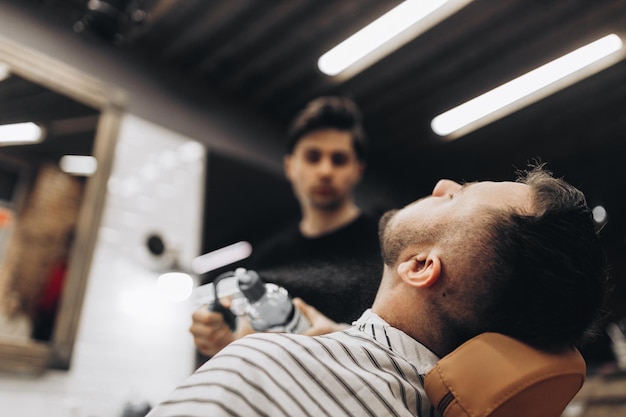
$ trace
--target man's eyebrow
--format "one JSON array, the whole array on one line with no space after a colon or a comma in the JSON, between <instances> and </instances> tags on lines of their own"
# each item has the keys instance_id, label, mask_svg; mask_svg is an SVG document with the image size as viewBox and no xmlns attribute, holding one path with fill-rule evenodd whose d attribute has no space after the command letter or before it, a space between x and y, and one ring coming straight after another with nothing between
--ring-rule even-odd
<instances>
[{"instance_id":1,"label":"man's eyebrow","mask_svg":"<svg viewBox=\"0 0 626 417\"><path fill-rule=\"evenodd\" d=\"M473 181L469 182L464 182L461 184L461 188L454 194L457 194L465 190L469 187L478 183L477 181Z\"/></svg>"}]
</instances>

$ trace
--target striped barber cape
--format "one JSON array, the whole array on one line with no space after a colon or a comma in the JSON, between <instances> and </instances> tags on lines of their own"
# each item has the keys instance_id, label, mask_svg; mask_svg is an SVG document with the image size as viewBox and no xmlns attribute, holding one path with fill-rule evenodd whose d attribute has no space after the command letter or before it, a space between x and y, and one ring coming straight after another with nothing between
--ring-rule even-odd
<instances>
[{"instance_id":1,"label":"striped barber cape","mask_svg":"<svg viewBox=\"0 0 626 417\"><path fill-rule=\"evenodd\" d=\"M202 366L150 413L147 417L254 416L318 417L323 416L410 416L433 417L438 416L423 388L423 377L439 360L432 352L401 331L390 326L369 309L350 329L317 337L277 333L260 333L248 336L232 343Z\"/></svg>"}]
</instances>

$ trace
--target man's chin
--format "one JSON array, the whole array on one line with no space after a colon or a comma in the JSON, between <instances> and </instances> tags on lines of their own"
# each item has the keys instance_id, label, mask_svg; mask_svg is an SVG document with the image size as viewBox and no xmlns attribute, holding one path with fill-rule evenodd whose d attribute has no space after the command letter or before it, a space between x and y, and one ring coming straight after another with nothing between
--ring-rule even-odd
<instances>
[{"instance_id":1,"label":"man's chin","mask_svg":"<svg viewBox=\"0 0 626 417\"><path fill-rule=\"evenodd\" d=\"M312 202L313 207L319 210L332 212L337 210L341 207L342 203L340 200L334 199L314 199Z\"/></svg>"}]
</instances>

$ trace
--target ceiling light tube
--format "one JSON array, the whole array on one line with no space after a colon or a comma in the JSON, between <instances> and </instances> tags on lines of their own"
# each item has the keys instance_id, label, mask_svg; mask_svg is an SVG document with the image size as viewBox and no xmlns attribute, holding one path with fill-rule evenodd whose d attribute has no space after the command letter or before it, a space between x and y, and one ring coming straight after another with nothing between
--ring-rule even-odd
<instances>
[{"instance_id":1,"label":"ceiling light tube","mask_svg":"<svg viewBox=\"0 0 626 417\"><path fill-rule=\"evenodd\" d=\"M610 34L529 72L435 117L431 123L432 131L441 136L447 136L451 139L457 138L518 110L606 68L624 58L624 53L616 54L624 46L621 38L614 34Z\"/></svg>"},{"instance_id":2,"label":"ceiling light tube","mask_svg":"<svg viewBox=\"0 0 626 417\"><path fill-rule=\"evenodd\" d=\"M64 155L59 162L60 167L63 172L73 175L82 176L89 176L95 173L97 169L97 161L95 157L82 155Z\"/></svg>"},{"instance_id":3,"label":"ceiling light tube","mask_svg":"<svg viewBox=\"0 0 626 417\"><path fill-rule=\"evenodd\" d=\"M20 144L27 144L40 142L43 138L43 130L37 124L30 122L25 122L23 123L19 123L0 125L0 144L9 144L13 145Z\"/></svg>"},{"instance_id":4,"label":"ceiling light tube","mask_svg":"<svg viewBox=\"0 0 626 417\"><path fill-rule=\"evenodd\" d=\"M454 13L473 0L407 0L374 21L343 41L321 56L318 61L318 67L324 74L344 79L352 76L381 59Z\"/></svg>"}]
</instances>

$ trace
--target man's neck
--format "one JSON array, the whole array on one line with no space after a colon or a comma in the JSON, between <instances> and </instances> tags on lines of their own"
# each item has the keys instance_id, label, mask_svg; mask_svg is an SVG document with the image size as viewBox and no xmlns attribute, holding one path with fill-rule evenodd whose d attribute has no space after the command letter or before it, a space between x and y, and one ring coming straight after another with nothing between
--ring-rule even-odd
<instances>
[{"instance_id":1,"label":"man's neck","mask_svg":"<svg viewBox=\"0 0 626 417\"><path fill-rule=\"evenodd\" d=\"M391 271L387 265L385 265L381 284L371 310L392 326L402 331L426 347L441 358L448 350L444 347L445 343L441 340L441 329L434 323L435 317L427 310L429 302L419 297L425 295L401 284Z\"/></svg>"},{"instance_id":2,"label":"man's neck","mask_svg":"<svg viewBox=\"0 0 626 417\"><path fill-rule=\"evenodd\" d=\"M300 232L307 237L316 237L327 233L342 227L355 219L360 215L361 211L353 202L345 205L338 209L334 210L323 210L312 208L304 211L304 215L299 225Z\"/></svg>"}]
</instances>

